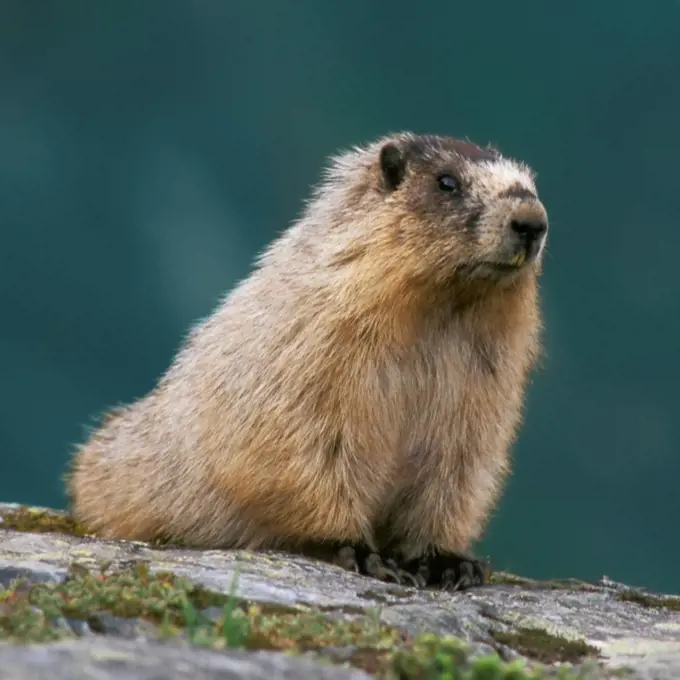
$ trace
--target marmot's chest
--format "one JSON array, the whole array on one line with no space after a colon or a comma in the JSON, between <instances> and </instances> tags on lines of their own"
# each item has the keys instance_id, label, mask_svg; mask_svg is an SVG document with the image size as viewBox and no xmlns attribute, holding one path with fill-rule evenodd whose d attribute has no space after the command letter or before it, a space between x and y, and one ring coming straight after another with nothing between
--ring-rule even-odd
<instances>
[{"instance_id":1,"label":"marmot's chest","mask_svg":"<svg viewBox=\"0 0 680 680\"><path fill-rule=\"evenodd\" d=\"M427 341L398 359L392 371L392 401L403 409L402 445L405 451L423 445L437 446L437 438L449 440L454 437L459 443L477 446L492 445L497 426L505 420L515 418L520 406L523 366L509 346L481 337L458 337L453 333Z\"/></svg>"}]
</instances>

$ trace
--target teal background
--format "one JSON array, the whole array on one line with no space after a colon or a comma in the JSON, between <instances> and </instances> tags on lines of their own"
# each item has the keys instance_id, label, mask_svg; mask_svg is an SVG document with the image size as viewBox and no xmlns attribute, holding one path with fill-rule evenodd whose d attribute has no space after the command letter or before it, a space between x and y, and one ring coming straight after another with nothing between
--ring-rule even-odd
<instances>
[{"instance_id":1,"label":"teal background","mask_svg":"<svg viewBox=\"0 0 680 680\"><path fill-rule=\"evenodd\" d=\"M63 507L62 475L73 445L102 408L142 396L164 371L191 323L211 311L222 293L247 274L256 253L298 213L328 154L390 131L408 129L467 137L524 159L537 169L540 193L550 212L552 229L543 282L547 359L531 385L512 478L480 550L500 566L534 576L610 577L679 593L680 467L680 280L679 274L680 2L616 0L564 2L393 2L120 0L114 2L3 0L0 6L0 499Z\"/></svg>"}]
</instances>

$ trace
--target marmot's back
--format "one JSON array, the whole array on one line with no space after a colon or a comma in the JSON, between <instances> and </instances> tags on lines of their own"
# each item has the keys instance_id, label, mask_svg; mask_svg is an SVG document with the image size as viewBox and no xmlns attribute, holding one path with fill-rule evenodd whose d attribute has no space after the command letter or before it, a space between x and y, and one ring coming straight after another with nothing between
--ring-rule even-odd
<instances>
[{"instance_id":1,"label":"marmot's back","mask_svg":"<svg viewBox=\"0 0 680 680\"><path fill-rule=\"evenodd\" d=\"M404 134L388 137L335 158L301 218L263 253L251 275L230 293L211 317L197 325L156 388L146 397L112 415L75 454L69 483L75 512L91 529L109 538L148 539L160 535L207 547L295 548L313 542L336 542L394 554L407 561L434 549L442 553L464 551L480 533L507 471L507 454L519 420L526 377L538 349L539 313L535 286L548 224L529 169L490 150L448 138Z\"/></svg>"}]
</instances>

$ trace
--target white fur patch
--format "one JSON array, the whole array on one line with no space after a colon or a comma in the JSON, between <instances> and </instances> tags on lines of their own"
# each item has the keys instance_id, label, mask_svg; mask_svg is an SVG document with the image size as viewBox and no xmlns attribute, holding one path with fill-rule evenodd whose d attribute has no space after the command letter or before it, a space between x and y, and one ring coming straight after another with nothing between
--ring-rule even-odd
<instances>
[{"instance_id":1,"label":"white fur patch","mask_svg":"<svg viewBox=\"0 0 680 680\"><path fill-rule=\"evenodd\" d=\"M525 165L511 159L502 157L494 161L485 161L467 164L467 171L473 180L473 190L481 197L487 197L499 194L505 190L518 185L536 194L536 189L533 172Z\"/></svg>"}]
</instances>

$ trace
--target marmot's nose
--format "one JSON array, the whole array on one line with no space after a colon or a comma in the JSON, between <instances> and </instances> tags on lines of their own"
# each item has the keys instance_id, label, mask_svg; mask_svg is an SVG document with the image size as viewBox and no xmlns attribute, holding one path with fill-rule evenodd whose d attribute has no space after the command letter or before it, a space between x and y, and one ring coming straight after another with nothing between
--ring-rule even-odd
<instances>
[{"instance_id":1,"label":"marmot's nose","mask_svg":"<svg viewBox=\"0 0 680 680\"><path fill-rule=\"evenodd\" d=\"M509 217L509 228L524 249L527 255L532 255L540 251L545 236L548 230L548 217L545 208L539 200L523 201L514 209Z\"/></svg>"},{"instance_id":2,"label":"marmot's nose","mask_svg":"<svg viewBox=\"0 0 680 680\"><path fill-rule=\"evenodd\" d=\"M510 224L512 230L528 245L537 240L544 235L547 230L547 222L543 217L535 216L533 217L519 217L512 220Z\"/></svg>"}]
</instances>

